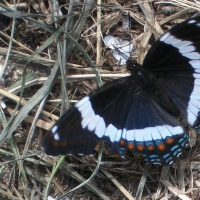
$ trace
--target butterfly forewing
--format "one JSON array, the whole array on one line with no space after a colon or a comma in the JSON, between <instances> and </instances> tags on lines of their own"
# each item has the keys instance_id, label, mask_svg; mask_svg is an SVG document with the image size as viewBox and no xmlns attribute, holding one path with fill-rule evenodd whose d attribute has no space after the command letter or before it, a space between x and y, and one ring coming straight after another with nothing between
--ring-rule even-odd
<instances>
[{"instance_id":1,"label":"butterfly forewing","mask_svg":"<svg viewBox=\"0 0 200 200\"><path fill-rule=\"evenodd\" d=\"M106 141L107 150L111 154L117 152L123 155L126 150L142 154L147 162L166 165L172 163L181 154L182 150L188 143L188 136L186 132L187 127L187 123L192 126L197 119L197 115L200 109L199 93L200 89L200 31L200 16L177 25L161 37L152 47L145 58L143 67L138 65L132 72L131 76L115 80L96 90L80 101L72 108L67 111L55 124L46 135L44 140L43 147L45 152L52 155L69 154L93 154L95 145L101 140Z\"/></svg>"},{"instance_id":2,"label":"butterfly forewing","mask_svg":"<svg viewBox=\"0 0 200 200\"><path fill-rule=\"evenodd\" d=\"M89 96L84 98L75 105L75 107L70 108L54 125L48 132L45 137L43 144L44 151L48 154L52 155L71 154L94 154L94 148L99 141L99 139L103 139L109 142L109 138L104 136L106 126L104 120L102 125L101 121L102 121L106 114L107 116L107 123L118 121L115 123L121 123L120 118L114 119L113 112L115 110L109 109L112 104L128 89L131 82L130 77L115 80L100 88L91 93ZM114 147L109 149L110 153L116 152L116 148L114 144L110 143L109 145ZM96 119L94 115L97 112L101 118ZM98 127L94 120L99 121ZM94 111L96 107L97 111ZM93 132L96 130L96 133Z\"/></svg>"},{"instance_id":3,"label":"butterfly forewing","mask_svg":"<svg viewBox=\"0 0 200 200\"><path fill-rule=\"evenodd\" d=\"M189 125L193 126L195 120L200 109L200 45L200 17L198 17L184 22L176 26L169 31L160 38L152 47L148 53L144 61L144 67L148 68L153 74L157 77L160 84L164 90L173 100L176 105L176 107L180 110L182 119L184 119Z\"/></svg>"}]
</instances>

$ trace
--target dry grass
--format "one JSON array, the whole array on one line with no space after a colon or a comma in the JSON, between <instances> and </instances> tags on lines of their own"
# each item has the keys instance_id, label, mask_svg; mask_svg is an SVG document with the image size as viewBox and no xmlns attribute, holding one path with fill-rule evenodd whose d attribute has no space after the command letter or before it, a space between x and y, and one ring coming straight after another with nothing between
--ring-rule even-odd
<instances>
[{"instance_id":1,"label":"dry grass","mask_svg":"<svg viewBox=\"0 0 200 200\"><path fill-rule=\"evenodd\" d=\"M142 160L129 155L124 160L118 156L104 156L99 166L97 155L80 157L70 156L59 158L45 155L41 148L42 139L44 134L59 117L69 105L87 94L101 84L114 78L124 76L128 74L124 67L114 65L115 61L111 54L110 50L101 44L103 35L112 34L119 37L128 38L135 46L132 57L137 59L139 63L143 61L145 54L156 39L172 26L186 19L196 15L200 9L199 1L180 0L160 1L127 0L111 1L98 1L99 6L91 0L84 4L77 1L66 1L62 1L58 4L52 0L31 1L21 0L14 5L12 0L3 0L0 4L0 75L1 79L0 100L0 128L1 132L0 139L0 199L10 199L14 200L23 199L44 199L49 195L55 198L64 194L83 182L95 172L92 180L86 182L85 186L68 195L68 199L133 199L137 198L146 199L199 199L200 193L200 153L198 139L195 148L183 152L182 158L168 168L154 165L146 165ZM132 25L131 30L125 32L121 28L121 23L129 13L131 17ZM51 176L52 182L48 182ZM99 167L98 172L94 170ZM67 82L67 92L65 86Z\"/></svg>"}]
</instances>

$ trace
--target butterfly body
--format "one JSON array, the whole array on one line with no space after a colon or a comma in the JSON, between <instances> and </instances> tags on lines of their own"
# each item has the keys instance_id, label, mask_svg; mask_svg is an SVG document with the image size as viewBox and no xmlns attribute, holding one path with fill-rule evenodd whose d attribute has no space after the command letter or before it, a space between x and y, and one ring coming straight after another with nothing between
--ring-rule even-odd
<instances>
[{"instance_id":1,"label":"butterfly body","mask_svg":"<svg viewBox=\"0 0 200 200\"><path fill-rule=\"evenodd\" d=\"M142 66L128 61L127 66L131 72L130 76L117 79L92 92L77 103L74 107L69 109L55 124L46 135L43 146L46 153L51 155L70 154L93 154L95 145L101 140L104 140L109 153L112 154L116 152L122 155L128 150L134 152L141 153L147 163L156 163L166 165L172 163L180 155L182 151L188 144L188 140L187 127L196 123L200 107L200 17L198 17L179 24L163 35L152 47L147 54ZM191 33L186 32L189 28ZM191 38L191 34L196 36Z\"/></svg>"}]
</instances>

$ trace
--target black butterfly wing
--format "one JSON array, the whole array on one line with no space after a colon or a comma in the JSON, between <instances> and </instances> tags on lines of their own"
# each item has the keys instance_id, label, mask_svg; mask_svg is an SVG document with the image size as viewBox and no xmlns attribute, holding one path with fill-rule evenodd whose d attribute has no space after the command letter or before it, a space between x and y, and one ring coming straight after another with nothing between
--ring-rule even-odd
<instances>
[{"instance_id":1,"label":"black butterfly wing","mask_svg":"<svg viewBox=\"0 0 200 200\"><path fill-rule=\"evenodd\" d=\"M200 107L200 16L195 18L191 19L177 25L171 29L158 40L152 47L147 54L143 66L149 70L157 79L165 92L170 96L181 113L182 120L188 123L192 126L197 118Z\"/></svg>"},{"instance_id":2,"label":"black butterfly wing","mask_svg":"<svg viewBox=\"0 0 200 200\"><path fill-rule=\"evenodd\" d=\"M186 144L188 138L179 122L169 114L152 98L150 98L148 93L142 89L141 85L130 76L125 78L118 79L96 90L80 101L74 107L70 109L60 118L46 135L44 139L43 147L45 152L52 155L69 154L93 154L95 145L101 140L106 141L107 148L110 154L117 152L123 155L126 149L143 154L147 162L167 164L175 160L176 157L180 154L182 149Z\"/></svg>"}]
</instances>

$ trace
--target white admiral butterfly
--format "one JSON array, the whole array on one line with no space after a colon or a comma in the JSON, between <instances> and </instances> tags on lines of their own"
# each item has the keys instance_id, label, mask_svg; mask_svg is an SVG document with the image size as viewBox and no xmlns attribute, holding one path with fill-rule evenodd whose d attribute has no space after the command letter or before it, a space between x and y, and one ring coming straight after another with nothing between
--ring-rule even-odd
<instances>
[{"instance_id":1,"label":"white admiral butterfly","mask_svg":"<svg viewBox=\"0 0 200 200\"><path fill-rule=\"evenodd\" d=\"M123 155L127 150L140 153L143 155L147 163L156 163L165 165L170 164L181 154L182 150L188 143L188 127L199 123L198 114L200 110L200 16L181 23L174 27L157 40L147 54L142 66L128 62L128 65L131 71L131 75L127 77L117 79L96 90L78 102L63 115L47 133L44 139L43 148L46 153L54 156L64 154L93 154L95 145L101 140L105 141L110 154L117 152Z\"/></svg>"}]
</instances>

